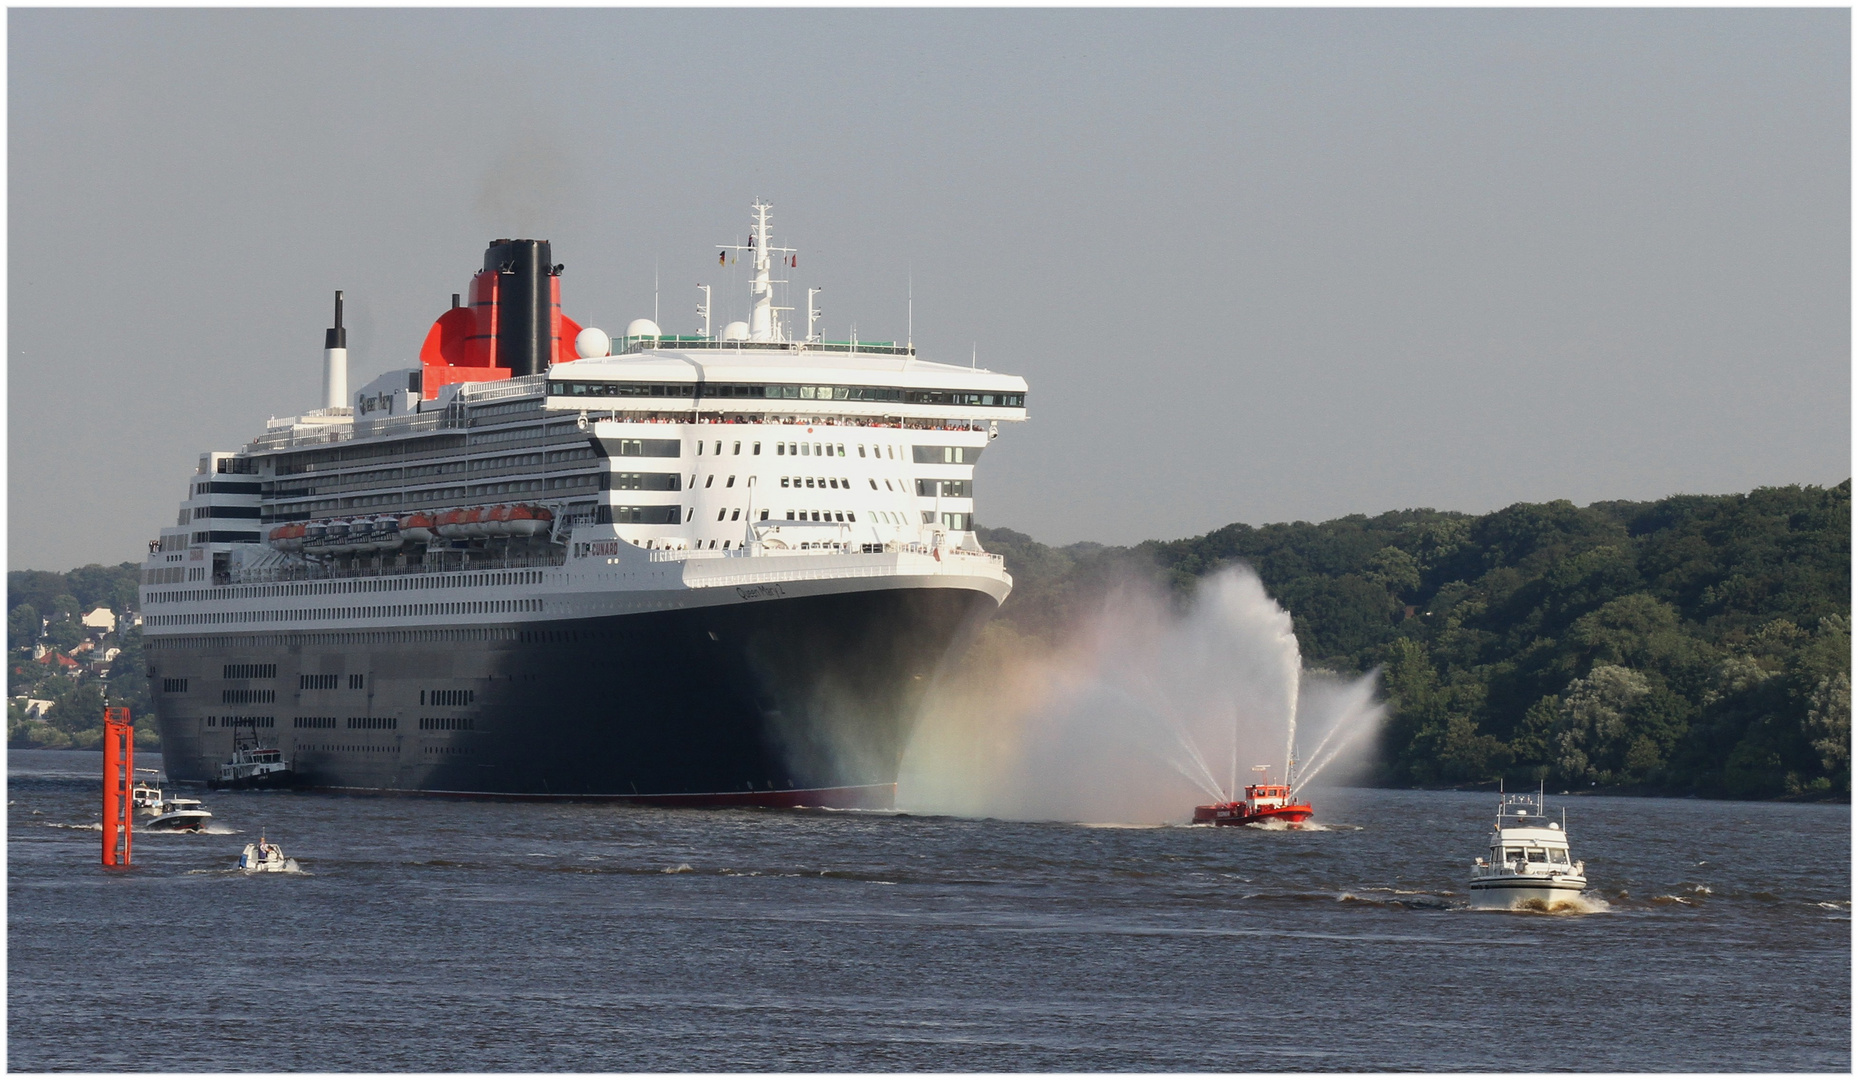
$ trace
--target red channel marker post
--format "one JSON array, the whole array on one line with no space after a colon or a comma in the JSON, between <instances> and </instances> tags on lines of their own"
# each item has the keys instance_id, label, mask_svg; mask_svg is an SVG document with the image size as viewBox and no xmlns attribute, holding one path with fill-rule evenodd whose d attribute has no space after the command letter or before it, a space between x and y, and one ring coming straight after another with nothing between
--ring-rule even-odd
<instances>
[{"instance_id":1,"label":"red channel marker post","mask_svg":"<svg viewBox=\"0 0 1858 1080\"><path fill-rule=\"evenodd\" d=\"M129 709L125 707L105 707L102 864L106 866L129 866L132 846L133 802L132 798L134 738ZM120 859L118 854L120 837Z\"/></svg>"}]
</instances>

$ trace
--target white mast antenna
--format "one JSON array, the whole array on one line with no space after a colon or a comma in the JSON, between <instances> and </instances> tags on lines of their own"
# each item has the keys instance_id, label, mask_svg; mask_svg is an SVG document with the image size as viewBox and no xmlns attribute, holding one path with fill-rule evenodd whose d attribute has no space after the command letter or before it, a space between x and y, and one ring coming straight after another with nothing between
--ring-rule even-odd
<instances>
[{"instance_id":1,"label":"white mast antenna","mask_svg":"<svg viewBox=\"0 0 1858 1080\"><path fill-rule=\"evenodd\" d=\"M906 279L906 350L913 352L913 271L910 271Z\"/></svg>"},{"instance_id":2,"label":"white mast antenna","mask_svg":"<svg viewBox=\"0 0 1858 1080\"><path fill-rule=\"evenodd\" d=\"M754 341L769 341L782 340L778 312L791 309L775 307L773 303L773 284L787 284L771 278L772 257L777 251L785 256L794 254L796 249L774 247L771 243L770 213L772 205L761 203L758 198L751 206L756 215L748 245L724 245L725 250L730 247L751 252L754 275L751 285L751 310L748 328L748 339Z\"/></svg>"},{"instance_id":3,"label":"white mast antenna","mask_svg":"<svg viewBox=\"0 0 1858 1080\"><path fill-rule=\"evenodd\" d=\"M808 301L807 330L806 341L811 342L816 340L815 328L816 322L824 313L816 307L816 296L824 289L811 286L808 290Z\"/></svg>"},{"instance_id":4,"label":"white mast antenna","mask_svg":"<svg viewBox=\"0 0 1858 1080\"><path fill-rule=\"evenodd\" d=\"M701 332L703 338L708 339L711 335L711 286L699 283L697 287L703 292L704 298L703 303L698 306L697 312L703 321Z\"/></svg>"},{"instance_id":5,"label":"white mast antenna","mask_svg":"<svg viewBox=\"0 0 1858 1080\"><path fill-rule=\"evenodd\" d=\"M654 308L653 321L655 325L660 325L659 319L660 313L660 277L658 260L655 256L654 263Z\"/></svg>"}]
</instances>

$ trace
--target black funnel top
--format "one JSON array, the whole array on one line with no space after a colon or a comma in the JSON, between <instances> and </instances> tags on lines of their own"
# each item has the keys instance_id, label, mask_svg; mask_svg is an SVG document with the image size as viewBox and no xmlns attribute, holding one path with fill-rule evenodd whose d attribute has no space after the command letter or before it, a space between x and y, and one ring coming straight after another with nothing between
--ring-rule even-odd
<instances>
[{"instance_id":1,"label":"black funnel top","mask_svg":"<svg viewBox=\"0 0 1858 1080\"><path fill-rule=\"evenodd\" d=\"M548 241L521 239L499 239L488 245L483 269L499 273L497 353L499 365L509 368L513 377L546 373L553 353L551 245Z\"/></svg>"},{"instance_id":2,"label":"black funnel top","mask_svg":"<svg viewBox=\"0 0 1858 1080\"><path fill-rule=\"evenodd\" d=\"M325 336L325 349L346 349L346 331L342 324L343 306L343 291L336 291L334 305L334 320L333 327L328 329Z\"/></svg>"}]
</instances>

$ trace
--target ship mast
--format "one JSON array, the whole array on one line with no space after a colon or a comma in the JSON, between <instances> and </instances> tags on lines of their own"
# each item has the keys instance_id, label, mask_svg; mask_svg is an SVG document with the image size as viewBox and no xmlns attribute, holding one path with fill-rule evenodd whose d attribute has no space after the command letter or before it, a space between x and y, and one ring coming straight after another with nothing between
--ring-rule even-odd
<instances>
[{"instance_id":1,"label":"ship mast","mask_svg":"<svg viewBox=\"0 0 1858 1080\"><path fill-rule=\"evenodd\" d=\"M773 279L770 274L775 253L787 256L795 254L797 249L776 247L771 244L770 212L773 207L757 200L751 205L756 217L748 245L727 245L736 249L751 252L754 274L750 288L752 304L747 337L750 341L786 341L779 313L792 309L774 305L772 285L788 283L783 279Z\"/></svg>"}]
</instances>

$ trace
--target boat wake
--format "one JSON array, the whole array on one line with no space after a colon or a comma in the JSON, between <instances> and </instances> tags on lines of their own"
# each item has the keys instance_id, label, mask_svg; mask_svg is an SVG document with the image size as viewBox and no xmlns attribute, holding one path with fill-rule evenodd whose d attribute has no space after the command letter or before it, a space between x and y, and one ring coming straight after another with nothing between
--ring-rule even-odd
<instances>
[{"instance_id":1,"label":"boat wake","mask_svg":"<svg viewBox=\"0 0 1858 1080\"><path fill-rule=\"evenodd\" d=\"M1323 823L1308 821L1293 824L1282 820L1268 819L1268 820L1248 822L1244 827L1255 830L1273 832L1344 832L1361 831L1364 827L1337 823Z\"/></svg>"},{"instance_id":2,"label":"boat wake","mask_svg":"<svg viewBox=\"0 0 1858 1080\"><path fill-rule=\"evenodd\" d=\"M1533 898L1522 900L1508 907L1468 907L1463 910L1485 912L1519 914L1578 915L1608 913L1614 908L1605 900L1597 896L1583 893L1567 898L1558 898L1552 902Z\"/></svg>"},{"instance_id":3,"label":"boat wake","mask_svg":"<svg viewBox=\"0 0 1858 1080\"><path fill-rule=\"evenodd\" d=\"M99 822L84 824L77 824L50 822L46 822L44 827L85 831L93 831L102 832L103 825Z\"/></svg>"}]
</instances>

